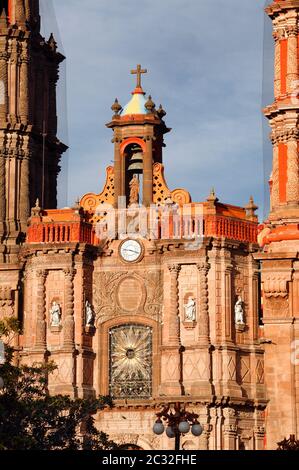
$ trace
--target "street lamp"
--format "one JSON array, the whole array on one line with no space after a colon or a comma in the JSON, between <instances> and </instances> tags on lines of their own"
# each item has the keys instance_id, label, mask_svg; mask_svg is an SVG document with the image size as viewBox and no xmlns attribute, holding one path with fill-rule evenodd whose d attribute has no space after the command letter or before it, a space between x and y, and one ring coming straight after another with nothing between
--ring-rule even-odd
<instances>
[{"instance_id":1,"label":"street lamp","mask_svg":"<svg viewBox=\"0 0 299 470\"><path fill-rule=\"evenodd\" d=\"M175 450L180 450L180 438L181 434L187 434L190 430L194 436L200 436L204 430L198 420L199 415L197 414L186 411L185 406L181 407L180 403L175 403L172 411L170 408L170 405L165 406L161 412L156 413L157 419L153 427L153 432L157 435L161 435L165 431L167 436L170 438L175 438ZM164 426L163 420L166 424Z\"/></svg>"},{"instance_id":2,"label":"street lamp","mask_svg":"<svg viewBox=\"0 0 299 470\"><path fill-rule=\"evenodd\" d=\"M3 365L5 362L5 347L3 341L0 340L0 365ZM4 382L1 376L0 377L0 389L1 391L4 387Z\"/></svg>"}]
</instances>

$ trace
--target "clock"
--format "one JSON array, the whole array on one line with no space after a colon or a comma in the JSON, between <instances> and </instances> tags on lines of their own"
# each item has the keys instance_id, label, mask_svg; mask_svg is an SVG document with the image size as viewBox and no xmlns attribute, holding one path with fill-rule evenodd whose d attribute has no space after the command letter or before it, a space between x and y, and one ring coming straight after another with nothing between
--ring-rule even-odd
<instances>
[{"instance_id":1,"label":"clock","mask_svg":"<svg viewBox=\"0 0 299 470\"><path fill-rule=\"evenodd\" d=\"M135 262L141 259L143 252L143 248L141 244L137 240L131 239L126 239L120 246L119 253L123 260L127 262Z\"/></svg>"}]
</instances>

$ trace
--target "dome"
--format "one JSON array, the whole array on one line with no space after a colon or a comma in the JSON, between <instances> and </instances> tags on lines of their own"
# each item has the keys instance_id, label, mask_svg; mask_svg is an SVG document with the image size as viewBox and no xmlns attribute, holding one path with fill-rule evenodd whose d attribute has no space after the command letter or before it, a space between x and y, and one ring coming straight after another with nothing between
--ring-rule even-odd
<instances>
[{"instance_id":1,"label":"dome","mask_svg":"<svg viewBox=\"0 0 299 470\"><path fill-rule=\"evenodd\" d=\"M149 114L149 112L146 108L145 105L147 101L146 97L145 99L145 94L141 88L136 88L134 92L131 94L133 95L131 99L124 108L120 115L123 116L135 114Z\"/></svg>"}]
</instances>

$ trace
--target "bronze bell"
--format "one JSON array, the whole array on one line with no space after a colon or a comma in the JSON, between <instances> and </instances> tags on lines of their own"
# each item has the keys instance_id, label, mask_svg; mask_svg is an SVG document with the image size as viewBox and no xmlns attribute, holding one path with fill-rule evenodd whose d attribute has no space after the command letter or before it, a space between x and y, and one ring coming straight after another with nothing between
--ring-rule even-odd
<instances>
[{"instance_id":1,"label":"bronze bell","mask_svg":"<svg viewBox=\"0 0 299 470\"><path fill-rule=\"evenodd\" d=\"M128 170L133 171L138 173L142 173L143 169L143 156L142 152L139 151L135 153L134 152L130 159L129 163Z\"/></svg>"}]
</instances>

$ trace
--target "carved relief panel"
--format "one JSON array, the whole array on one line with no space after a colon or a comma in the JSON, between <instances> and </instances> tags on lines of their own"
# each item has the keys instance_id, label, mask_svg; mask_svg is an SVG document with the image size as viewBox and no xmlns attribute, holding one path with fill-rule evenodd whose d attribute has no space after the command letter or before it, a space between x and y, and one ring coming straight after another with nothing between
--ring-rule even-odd
<instances>
[{"instance_id":1,"label":"carved relief panel","mask_svg":"<svg viewBox=\"0 0 299 470\"><path fill-rule=\"evenodd\" d=\"M93 299L97 323L103 323L112 317L129 314L137 314L147 316L160 322L161 317L163 298L163 288L160 271L148 271L147 273L134 271L118 272L112 272L99 272L94 274L93 285Z\"/></svg>"}]
</instances>

